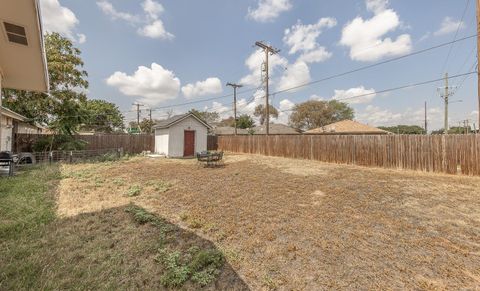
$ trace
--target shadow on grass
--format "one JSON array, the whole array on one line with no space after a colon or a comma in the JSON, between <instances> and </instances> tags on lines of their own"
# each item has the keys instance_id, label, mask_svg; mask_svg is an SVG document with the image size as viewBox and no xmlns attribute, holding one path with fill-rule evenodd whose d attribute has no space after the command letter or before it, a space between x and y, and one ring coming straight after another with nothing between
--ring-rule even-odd
<instances>
[{"instance_id":1,"label":"shadow on grass","mask_svg":"<svg viewBox=\"0 0 480 291\"><path fill-rule=\"evenodd\" d=\"M211 242L145 211L139 207L132 205L61 219L55 218L55 190L60 178L58 167L49 167L45 169L36 169L13 178L2 181L0 196L0 279L0 289L5 290L32 289L80 289L84 290L107 289L136 289L147 290L151 289L214 290L249 290L247 286L226 261L223 255Z\"/></svg>"}]
</instances>

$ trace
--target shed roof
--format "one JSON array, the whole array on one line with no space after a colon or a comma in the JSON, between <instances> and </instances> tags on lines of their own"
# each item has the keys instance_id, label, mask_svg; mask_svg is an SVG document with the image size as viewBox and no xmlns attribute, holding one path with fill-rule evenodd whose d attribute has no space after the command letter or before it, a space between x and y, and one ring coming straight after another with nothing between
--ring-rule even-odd
<instances>
[{"instance_id":1,"label":"shed roof","mask_svg":"<svg viewBox=\"0 0 480 291\"><path fill-rule=\"evenodd\" d=\"M155 124L154 129L161 129L168 128L186 119L186 118L193 117L206 127L211 129L211 126L207 123L198 117L194 114L190 112L184 114L172 116L172 117L165 120L161 120Z\"/></svg>"},{"instance_id":2,"label":"shed roof","mask_svg":"<svg viewBox=\"0 0 480 291\"><path fill-rule=\"evenodd\" d=\"M318 128L307 131L306 134L390 134L389 132L382 130L378 128L363 124L355 121L349 120L345 120L338 122Z\"/></svg>"},{"instance_id":3,"label":"shed roof","mask_svg":"<svg viewBox=\"0 0 480 291\"><path fill-rule=\"evenodd\" d=\"M3 75L2 87L7 88L32 91L47 92L49 88L49 82L43 37L43 31L41 21L40 9L38 0L0 0L0 33L3 37L0 37L0 74Z\"/></svg>"}]
</instances>

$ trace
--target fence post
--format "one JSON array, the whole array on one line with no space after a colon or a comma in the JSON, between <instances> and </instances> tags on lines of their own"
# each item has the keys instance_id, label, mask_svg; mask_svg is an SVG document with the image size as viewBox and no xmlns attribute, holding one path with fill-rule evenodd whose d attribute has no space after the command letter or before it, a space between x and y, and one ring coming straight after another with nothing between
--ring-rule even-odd
<instances>
[{"instance_id":1,"label":"fence post","mask_svg":"<svg viewBox=\"0 0 480 291\"><path fill-rule=\"evenodd\" d=\"M51 150L49 153L49 164L52 164L53 154L53 153Z\"/></svg>"},{"instance_id":2,"label":"fence post","mask_svg":"<svg viewBox=\"0 0 480 291\"><path fill-rule=\"evenodd\" d=\"M123 157L124 155L124 150L122 146L120 149L119 147L119 153L120 157Z\"/></svg>"},{"instance_id":3,"label":"fence post","mask_svg":"<svg viewBox=\"0 0 480 291\"><path fill-rule=\"evenodd\" d=\"M72 163L73 163L73 153L74 152L70 151L69 162Z\"/></svg>"}]
</instances>

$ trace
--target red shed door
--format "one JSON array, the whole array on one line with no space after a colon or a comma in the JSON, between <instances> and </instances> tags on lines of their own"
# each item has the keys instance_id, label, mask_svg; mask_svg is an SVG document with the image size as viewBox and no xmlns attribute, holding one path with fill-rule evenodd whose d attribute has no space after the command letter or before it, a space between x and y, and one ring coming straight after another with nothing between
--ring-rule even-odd
<instances>
[{"instance_id":1,"label":"red shed door","mask_svg":"<svg viewBox=\"0 0 480 291\"><path fill-rule=\"evenodd\" d=\"M193 157L195 154L195 131L184 131L184 157Z\"/></svg>"}]
</instances>

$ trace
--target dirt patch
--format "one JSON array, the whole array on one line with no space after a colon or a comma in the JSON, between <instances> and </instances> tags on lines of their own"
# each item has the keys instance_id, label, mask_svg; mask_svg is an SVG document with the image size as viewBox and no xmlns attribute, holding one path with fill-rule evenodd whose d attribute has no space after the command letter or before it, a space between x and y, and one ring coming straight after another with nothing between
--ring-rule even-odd
<instances>
[{"instance_id":1,"label":"dirt patch","mask_svg":"<svg viewBox=\"0 0 480 291\"><path fill-rule=\"evenodd\" d=\"M136 197L126 198L209 240L226 253L228 261L251 289L311 290L332 289L471 289L479 287L480 265L480 221L477 213L480 208L480 178L475 178L331 165L309 161L242 155L226 157L226 167L208 170L198 166L195 161L142 159L115 165L96 174L108 181L120 178L139 185L157 180L166 181L174 185L169 191L158 193L149 189ZM113 205L118 202L118 194L102 186L86 192L85 197L94 208L99 197ZM59 205L59 212L79 213L87 210L73 203ZM59 195L75 195L78 190L64 191ZM66 166L74 171L76 166ZM62 205L69 210L61 210Z\"/></svg>"}]
</instances>

